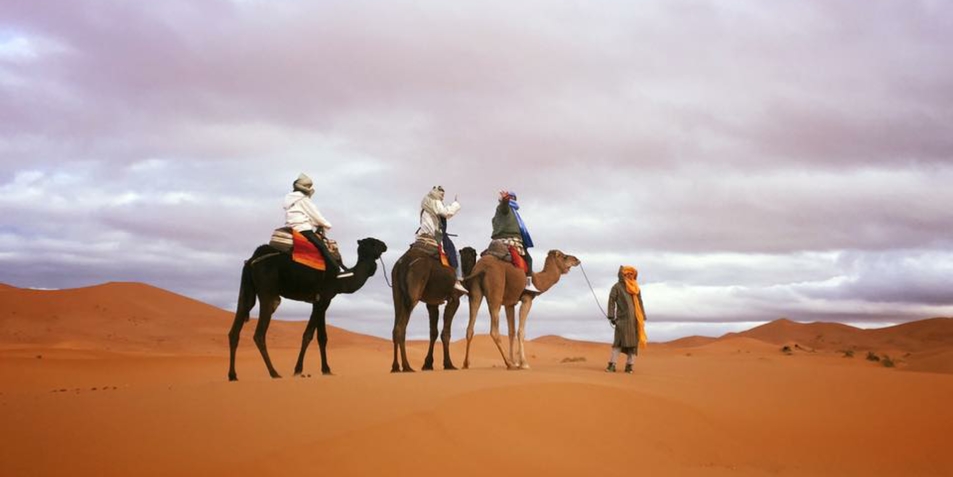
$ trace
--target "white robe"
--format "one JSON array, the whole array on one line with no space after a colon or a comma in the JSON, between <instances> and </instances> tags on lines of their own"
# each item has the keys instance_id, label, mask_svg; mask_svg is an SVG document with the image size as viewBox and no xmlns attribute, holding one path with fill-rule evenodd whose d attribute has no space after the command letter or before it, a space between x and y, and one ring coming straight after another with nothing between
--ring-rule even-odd
<instances>
[{"instance_id":1,"label":"white robe","mask_svg":"<svg viewBox=\"0 0 953 477\"><path fill-rule=\"evenodd\" d=\"M299 191L295 191L286 195L283 206L286 212L286 226L290 227L299 232L310 230L320 227L328 231L332 227L331 223L326 220L308 196Z\"/></svg>"},{"instance_id":2,"label":"white robe","mask_svg":"<svg viewBox=\"0 0 953 477\"><path fill-rule=\"evenodd\" d=\"M447 206L441 201L432 197L429 195L423 199L421 206L420 227L417 232L417 236L427 235L438 240L443 239L437 235L440 228L440 224L439 217L450 219L461 209L461 205L456 201Z\"/></svg>"}]
</instances>

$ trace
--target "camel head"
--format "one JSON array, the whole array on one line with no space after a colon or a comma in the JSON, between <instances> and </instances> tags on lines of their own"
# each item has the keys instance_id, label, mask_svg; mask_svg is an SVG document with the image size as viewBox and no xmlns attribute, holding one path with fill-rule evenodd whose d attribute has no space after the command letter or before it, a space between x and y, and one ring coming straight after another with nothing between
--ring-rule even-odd
<instances>
[{"instance_id":1,"label":"camel head","mask_svg":"<svg viewBox=\"0 0 953 477\"><path fill-rule=\"evenodd\" d=\"M376 261L383 253L387 251L387 247L385 243L375 238L365 238L358 241L358 260L365 260Z\"/></svg>"},{"instance_id":2,"label":"camel head","mask_svg":"<svg viewBox=\"0 0 953 477\"><path fill-rule=\"evenodd\" d=\"M477 258L477 253L475 249L468 246L468 247L461 248L459 252L461 260L460 259L462 270L464 271L464 275L468 274L468 272L474 268Z\"/></svg>"},{"instance_id":3,"label":"camel head","mask_svg":"<svg viewBox=\"0 0 953 477\"><path fill-rule=\"evenodd\" d=\"M557 267L561 274L565 274L569 272L572 267L580 265L581 261L574 256L565 254L559 250L550 250L547 255L547 262L552 261Z\"/></svg>"}]
</instances>

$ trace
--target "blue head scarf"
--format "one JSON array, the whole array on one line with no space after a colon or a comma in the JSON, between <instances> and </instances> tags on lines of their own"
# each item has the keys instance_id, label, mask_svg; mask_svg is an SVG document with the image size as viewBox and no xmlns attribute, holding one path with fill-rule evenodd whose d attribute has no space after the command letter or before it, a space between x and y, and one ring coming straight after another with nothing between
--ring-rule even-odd
<instances>
[{"instance_id":1,"label":"blue head scarf","mask_svg":"<svg viewBox=\"0 0 953 477\"><path fill-rule=\"evenodd\" d=\"M519 209L519 205L516 200L517 196L515 192L508 191L509 199L509 205L517 219L519 226L523 242L524 248L530 248L534 246L532 239L525 224L518 211Z\"/></svg>"}]
</instances>

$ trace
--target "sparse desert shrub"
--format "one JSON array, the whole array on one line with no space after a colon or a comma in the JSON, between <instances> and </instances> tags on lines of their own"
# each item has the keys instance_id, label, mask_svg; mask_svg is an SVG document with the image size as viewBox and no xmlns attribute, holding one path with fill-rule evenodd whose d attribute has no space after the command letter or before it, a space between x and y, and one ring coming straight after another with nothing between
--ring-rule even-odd
<instances>
[{"instance_id":1,"label":"sparse desert shrub","mask_svg":"<svg viewBox=\"0 0 953 477\"><path fill-rule=\"evenodd\" d=\"M895 367L895 363L888 355L884 355L883 359L881 361L884 367L888 367L890 368Z\"/></svg>"},{"instance_id":2,"label":"sparse desert shrub","mask_svg":"<svg viewBox=\"0 0 953 477\"><path fill-rule=\"evenodd\" d=\"M842 353L843 353L845 358L853 358L854 356L854 351L849 349L847 350L843 350Z\"/></svg>"},{"instance_id":3,"label":"sparse desert shrub","mask_svg":"<svg viewBox=\"0 0 953 477\"><path fill-rule=\"evenodd\" d=\"M880 357L874 353L870 351L867 354L866 359L869 361L879 362L880 361Z\"/></svg>"},{"instance_id":4,"label":"sparse desert shrub","mask_svg":"<svg viewBox=\"0 0 953 477\"><path fill-rule=\"evenodd\" d=\"M561 363L587 362L585 361L587 361L585 357L584 357L578 356L580 357L567 357L562 359Z\"/></svg>"},{"instance_id":5,"label":"sparse desert shrub","mask_svg":"<svg viewBox=\"0 0 953 477\"><path fill-rule=\"evenodd\" d=\"M782 347L780 351L785 354L789 355L792 354L792 350L790 346L789 346L786 345Z\"/></svg>"}]
</instances>

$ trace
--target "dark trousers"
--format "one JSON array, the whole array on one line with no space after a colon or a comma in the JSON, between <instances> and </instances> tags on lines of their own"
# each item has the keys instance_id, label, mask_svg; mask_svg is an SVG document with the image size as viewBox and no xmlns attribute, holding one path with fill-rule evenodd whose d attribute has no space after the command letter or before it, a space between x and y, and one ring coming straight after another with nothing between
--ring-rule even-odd
<instances>
[{"instance_id":1,"label":"dark trousers","mask_svg":"<svg viewBox=\"0 0 953 477\"><path fill-rule=\"evenodd\" d=\"M313 231L311 230L307 230L300 233L304 236L320 250L325 260L327 268L326 272L337 275L343 267L339 264L329 250L324 240Z\"/></svg>"},{"instance_id":2,"label":"dark trousers","mask_svg":"<svg viewBox=\"0 0 953 477\"><path fill-rule=\"evenodd\" d=\"M528 249L526 249L526 253L523 255L523 259L526 261L528 269L529 269L528 276L532 276L533 272L533 260L529 253Z\"/></svg>"}]
</instances>

